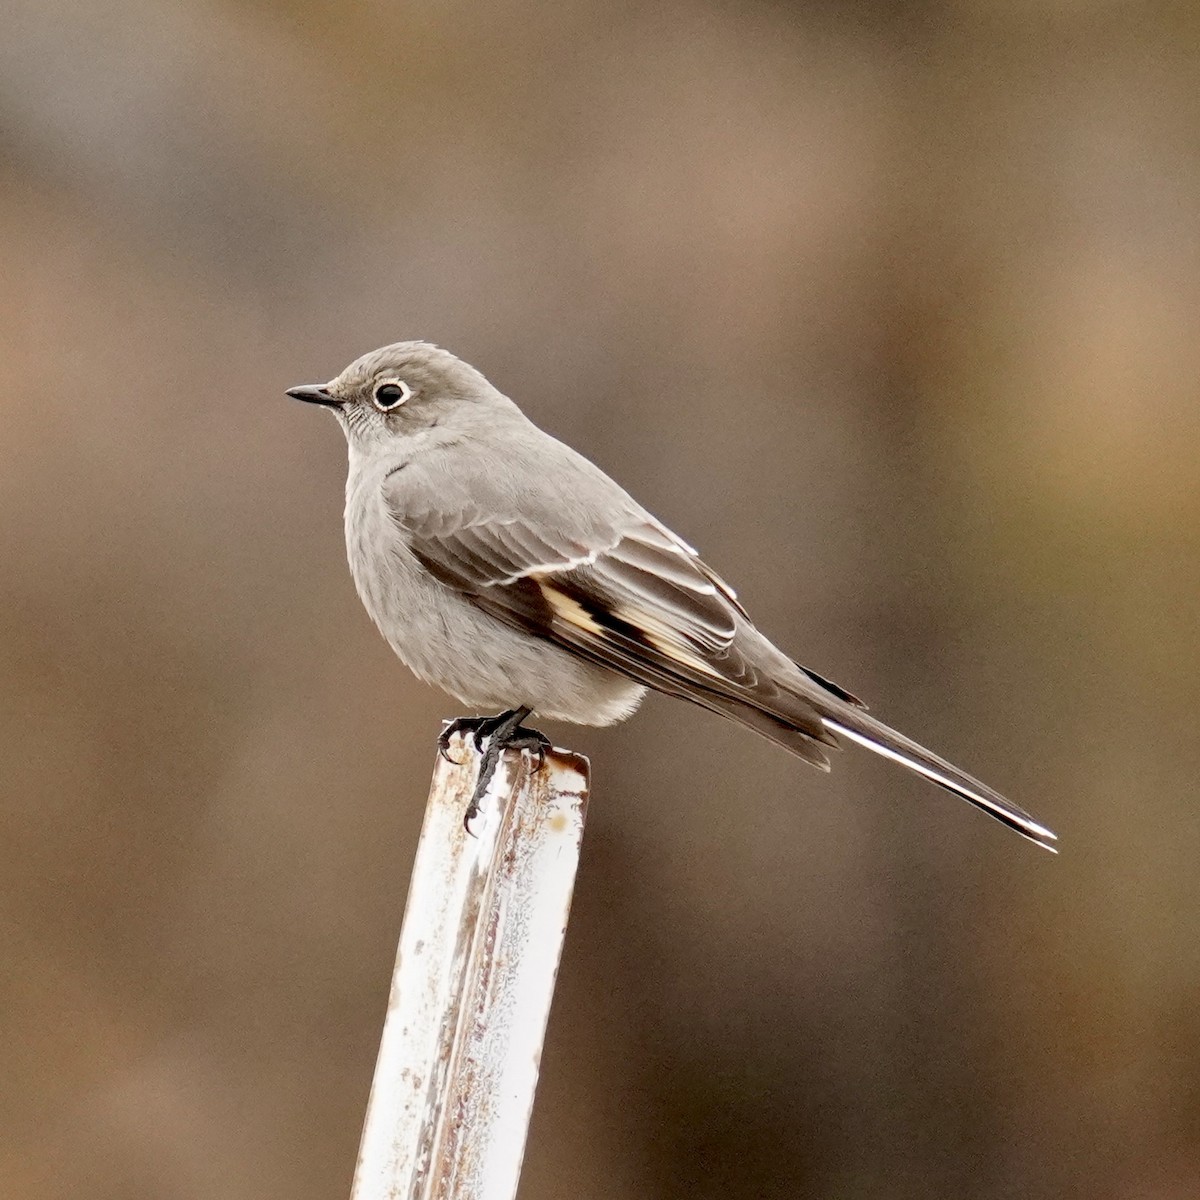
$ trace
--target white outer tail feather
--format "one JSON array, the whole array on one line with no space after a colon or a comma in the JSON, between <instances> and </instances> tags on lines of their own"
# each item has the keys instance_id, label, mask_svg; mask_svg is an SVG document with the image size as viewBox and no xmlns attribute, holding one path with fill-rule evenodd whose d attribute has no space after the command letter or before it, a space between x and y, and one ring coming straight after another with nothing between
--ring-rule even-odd
<instances>
[{"instance_id":1,"label":"white outer tail feather","mask_svg":"<svg viewBox=\"0 0 1200 1200\"><path fill-rule=\"evenodd\" d=\"M823 716L821 720L824 726L836 734L841 734L869 750L902 765L975 805L1025 836L1029 840L1052 853L1058 852L1054 846L1046 843L1057 840L1057 835L1019 810L1001 805L975 790L962 780L953 778L928 764L864 733L854 729L834 718Z\"/></svg>"}]
</instances>

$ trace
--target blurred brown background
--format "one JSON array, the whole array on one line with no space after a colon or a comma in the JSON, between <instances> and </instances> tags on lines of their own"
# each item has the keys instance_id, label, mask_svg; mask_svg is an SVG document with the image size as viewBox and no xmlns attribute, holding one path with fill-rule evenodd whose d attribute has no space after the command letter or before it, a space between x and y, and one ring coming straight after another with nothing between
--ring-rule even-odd
<instances>
[{"instance_id":1,"label":"blurred brown background","mask_svg":"<svg viewBox=\"0 0 1200 1200\"><path fill-rule=\"evenodd\" d=\"M340 520L345 445L332 421L281 396L387 340L427 336L473 361L541 423L597 459L735 582L763 629L896 723L1025 803L1063 837L1057 861L883 762L849 751L827 778L703 712L654 698L632 724L607 732L548 731L593 758L594 802L522 1185L524 1198L1067 1197L1173 1200L1200 1195L1200 963L1197 805L1200 551L1200 6L1023 0L891 3L291 3L284 0L8 0L0 41L0 408L0 1195L18 1200L219 1200L347 1195L438 722L457 706L409 678L368 623L346 572Z\"/></svg>"}]
</instances>

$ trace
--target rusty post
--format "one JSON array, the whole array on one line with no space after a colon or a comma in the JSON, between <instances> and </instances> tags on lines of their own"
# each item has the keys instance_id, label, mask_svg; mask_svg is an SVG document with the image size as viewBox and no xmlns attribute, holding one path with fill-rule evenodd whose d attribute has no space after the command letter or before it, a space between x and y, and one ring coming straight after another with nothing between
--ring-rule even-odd
<instances>
[{"instance_id":1,"label":"rusty post","mask_svg":"<svg viewBox=\"0 0 1200 1200\"><path fill-rule=\"evenodd\" d=\"M570 903L587 804L588 764L585 758L554 749L539 768L528 752L506 752L468 836L462 819L480 764L474 747L457 738L451 751L463 765L437 760L411 881L378 1059L364 1126L351 1200L511 1200L515 1195L536 1083L541 1049Z\"/></svg>"}]
</instances>

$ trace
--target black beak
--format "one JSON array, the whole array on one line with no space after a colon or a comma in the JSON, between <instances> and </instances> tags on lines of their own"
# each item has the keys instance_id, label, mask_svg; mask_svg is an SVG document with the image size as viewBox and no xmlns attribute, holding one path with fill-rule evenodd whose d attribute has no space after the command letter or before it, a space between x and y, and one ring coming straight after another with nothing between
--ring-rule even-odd
<instances>
[{"instance_id":1,"label":"black beak","mask_svg":"<svg viewBox=\"0 0 1200 1200\"><path fill-rule=\"evenodd\" d=\"M326 385L302 385L287 389L286 394L295 399L336 409L342 407L342 401L332 396Z\"/></svg>"}]
</instances>

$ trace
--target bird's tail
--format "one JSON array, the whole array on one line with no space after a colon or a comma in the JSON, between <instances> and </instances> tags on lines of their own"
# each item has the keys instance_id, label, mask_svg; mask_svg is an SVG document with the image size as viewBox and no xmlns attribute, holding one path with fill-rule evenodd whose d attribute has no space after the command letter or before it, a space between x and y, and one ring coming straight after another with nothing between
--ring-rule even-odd
<instances>
[{"instance_id":1,"label":"bird's tail","mask_svg":"<svg viewBox=\"0 0 1200 1200\"><path fill-rule=\"evenodd\" d=\"M823 770L830 769L826 749L838 747L841 736L906 767L971 804L1053 854L1056 835L1007 798L939 756L869 715L859 700L802 667L803 678L790 678L786 701L777 690L768 703L750 705L712 696L690 698L743 724Z\"/></svg>"},{"instance_id":2,"label":"bird's tail","mask_svg":"<svg viewBox=\"0 0 1200 1200\"><path fill-rule=\"evenodd\" d=\"M820 718L825 728L907 768L965 800L1045 849L1057 854L1053 843L1057 836L1025 811L994 790L942 758L859 709L849 705L837 705L836 715L828 715L828 707Z\"/></svg>"}]
</instances>

